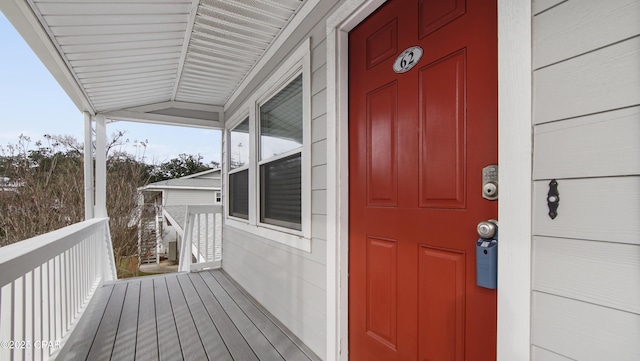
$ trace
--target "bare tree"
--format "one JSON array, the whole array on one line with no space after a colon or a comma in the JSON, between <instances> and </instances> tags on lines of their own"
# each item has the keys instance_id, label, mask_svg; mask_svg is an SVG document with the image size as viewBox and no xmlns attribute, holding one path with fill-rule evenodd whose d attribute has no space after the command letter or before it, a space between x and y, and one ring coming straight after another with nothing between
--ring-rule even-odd
<instances>
[{"instance_id":1,"label":"bare tree","mask_svg":"<svg viewBox=\"0 0 640 361\"><path fill-rule=\"evenodd\" d=\"M28 137L21 136L17 144L0 147L0 178L2 182L0 193L0 246L5 245L46 233L83 220L84 214L83 146L74 137L45 135L47 145L36 141L34 150ZM107 210L110 217L110 227L116 264L124 266L118 269L119 276L126 274L125 258L137 255L138 235L138 218L140 214L137 202L137 188L147 183L152 167L138 160L135 156L120 150L118 146L124 143L124 132L115 132L108 143L110 151L107 158ZM143 148L140 154L144 154L145 142L140 142L137 146Z\"/></svg>"}]
</instances>

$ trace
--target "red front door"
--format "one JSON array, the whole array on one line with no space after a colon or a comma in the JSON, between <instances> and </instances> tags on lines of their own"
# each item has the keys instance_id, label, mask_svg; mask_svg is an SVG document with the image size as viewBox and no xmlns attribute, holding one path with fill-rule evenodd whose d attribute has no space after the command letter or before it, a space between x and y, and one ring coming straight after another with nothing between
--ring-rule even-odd
<instances>
[{"instance_id":1,"label":"red front door","mask_svg":"<svg viewBox=\"0 0 640 361\"><path fill-rule=\"evenodd\" d=\"M497 163L497 18L495 0L390 0L350 33L349 44L349 115L350 151L349 348L350 360L433 360L495 360L496 326L496 291L477 286L475 251L477 222L497 217L497 202L482 199L482 167ZM395 73L392 66L402 51L418 45L424 53L418 62L417 51L404 57L404 63L415 62L415 67L403 73Z\"/></svg>"}]
</instances>

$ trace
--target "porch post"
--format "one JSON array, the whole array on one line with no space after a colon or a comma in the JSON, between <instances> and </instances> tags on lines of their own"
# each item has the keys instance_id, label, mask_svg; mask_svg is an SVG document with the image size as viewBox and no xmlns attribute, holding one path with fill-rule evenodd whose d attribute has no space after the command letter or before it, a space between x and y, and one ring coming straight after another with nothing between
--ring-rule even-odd
<instances>
[{"instance_id":1,"label":"porch post","mask_svg":"<svg viewBox=\"0 0 640 361\"><path fill-rule=\"evenodd\" d=\"M85 221L94 218L94 202L93 159L93 154L92 119L91 114L85 111L83 114L84 116L84 181L85 193L84 191L85 199Z\"/></svg>"},{"instance_id":2,"label":"porch post","mask_svg":"<svg viewBox=\"0 0 640 361\"><path fill-rule=\"evenodd\" d=\"M99 218L107 217L106 200L106 119L104 115L99 114L95 116L96 124L96 153L95 157L96 161L95 182L96 186L95 205L95 216Z\"/></svg>"}]
</instances>

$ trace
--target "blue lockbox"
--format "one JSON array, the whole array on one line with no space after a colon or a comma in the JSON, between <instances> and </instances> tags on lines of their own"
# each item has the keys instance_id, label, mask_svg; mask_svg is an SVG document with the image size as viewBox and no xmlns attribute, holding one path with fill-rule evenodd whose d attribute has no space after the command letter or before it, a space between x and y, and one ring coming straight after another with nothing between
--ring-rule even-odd
<instances>
[{"instance_id":1,"label":"blue lockbox","mask_svg":"<svg viewBox=\"0 0 640 361\"><path fill-rule=\"evenodd\" d=\"M497 239L492 239L478 238L476 245L476 267L477 285L486 288L493 289L497 289L497 264L498 252L497 247L498 243Z\"/></svg>"}]
</instances>

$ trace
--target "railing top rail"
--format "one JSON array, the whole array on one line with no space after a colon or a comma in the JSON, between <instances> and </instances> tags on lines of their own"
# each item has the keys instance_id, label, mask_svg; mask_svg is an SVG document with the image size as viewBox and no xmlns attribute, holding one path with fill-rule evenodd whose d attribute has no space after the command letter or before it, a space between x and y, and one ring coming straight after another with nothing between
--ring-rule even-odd
<instances>
[{"instance_id":1,"label":"railing top rail","mask_svg":"<svg viewBox=\"0 0 640 361\"><path fill-rule=\"evenodd\" d=\"M44 263L78 243L101 227L105 227L109 218L95 218L81 222L38 236L9 245L0 248L0 287L4 286Z\"/></svg>"}]
</instances>

